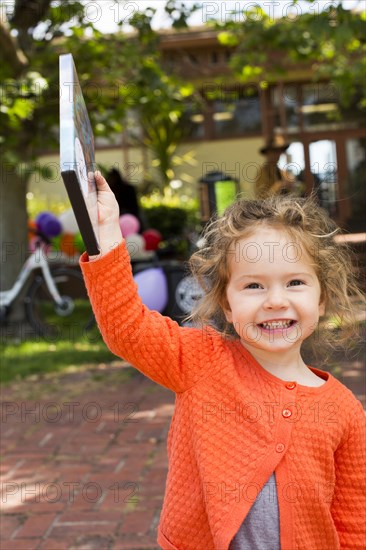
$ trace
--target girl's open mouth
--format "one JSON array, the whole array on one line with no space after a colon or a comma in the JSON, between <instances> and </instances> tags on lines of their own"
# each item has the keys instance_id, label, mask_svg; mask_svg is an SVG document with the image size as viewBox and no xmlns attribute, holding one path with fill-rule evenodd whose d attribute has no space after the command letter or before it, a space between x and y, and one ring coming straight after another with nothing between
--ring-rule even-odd
<instances>
[{"instance_id":1,"label":"girl's open mouth","mask_svg":"<svg viewBox=\"0 0 366 550\"><path fill-rule=\"evenodd\" d=\"M259 324L259 326L262 330L269 331L282 331L288 329L294 325L298 322L294 320L275 320L273 321L267 321Z\"/></svg>"}]
</instances>

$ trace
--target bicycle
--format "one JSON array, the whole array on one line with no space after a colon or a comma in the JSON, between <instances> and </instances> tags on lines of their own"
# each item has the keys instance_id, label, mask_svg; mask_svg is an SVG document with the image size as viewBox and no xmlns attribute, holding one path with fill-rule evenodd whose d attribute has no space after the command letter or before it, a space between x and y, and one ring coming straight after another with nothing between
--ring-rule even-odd
<instances>
[{"instance_id":1,"label":"bicycle","mask_svg":"<svg viewBox=\"0 0 366 550\"><path fill-rule=\"evenodd\" d=\"M55 260L51 259L49 249L50 241L41 231L33 230L37 237L34 250L24 263L13 286L8 290L0 292L0 323L5 324L8 320L12 307L29 281L29 277L33 277L29 284L24 300L25 316L37 336L54 339L58 338L71 340L89 332L96 323L80 269L75 261L75 268L62 266L52 267L51 262L57 260L60 264L60 257L57 252Z\"/></svg>"},{"instance_id":2,"label":"bicycle","mask_svg":"<svg viewBox=\"0 0 366 550\"><path fill-rule=\"evenodd\" d=\"M58 339L75 340L80 336L95 337L91 332L96 325L95 319L85 286L83 277L76 260L75 268L65 267L51 267L52 260L48 248L51 242L40 230L32 230L38 238L35 244L35 249L24 263L12 288L6 291L0 291L0 323L6 323L10 315L12 306L18 298L34 272L33 279L28 286L24 300L25 316L36 335L46 339L54 340ZM132 266L134 277L143 271L158 267L163 271L164 280L167 290L167 303L161 313L169 316L184 325L184 318L191 310L194 304L201 295L201 290L188 274L182 261L162 261L156 256L153 261L146 262L142 261L132 262ZM60 259L58 252L55 260Z\"/></svg>"}]
</instances>

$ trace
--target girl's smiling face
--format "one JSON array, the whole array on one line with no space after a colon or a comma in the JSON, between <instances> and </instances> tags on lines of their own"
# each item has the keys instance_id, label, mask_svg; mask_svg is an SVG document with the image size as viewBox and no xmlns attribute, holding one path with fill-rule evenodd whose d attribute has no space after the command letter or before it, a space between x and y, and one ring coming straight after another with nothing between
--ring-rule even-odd
<instances>
[{"instance_id":1,"label":"girl's smiling face","mask_svg":"<svg viewBox=\"0 0 366 550\"><path fill-rule=\"evenodd\" d=\"M318 324L319 316L324 314L324 306L321 302L321 290L319 281L308 255L300 244L293 241L286 231L262 226L250 237L239 240L229 251L229 262L230 276L226 291L227 303L224 311L227 321L232 323L243 344L249 351L259 349L273 359L273 354L287 353L291 350L300 352L301 343L310 336Z\"/></svg>"}]
</instances>

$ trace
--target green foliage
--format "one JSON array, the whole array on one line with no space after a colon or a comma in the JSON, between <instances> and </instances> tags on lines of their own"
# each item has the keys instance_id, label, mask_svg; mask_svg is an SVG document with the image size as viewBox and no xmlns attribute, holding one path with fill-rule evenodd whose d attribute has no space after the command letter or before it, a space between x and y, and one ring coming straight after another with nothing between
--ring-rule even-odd
<instances>
[{"instance_id":1,"label":"green foliage","mask_svg":"<svg viewBox=\"0 0 366 550\"><path fill-rule=\"evenodd\" d=\"M155 11L151 10L144 13L136 13L130 22L139 35L133 43L139 50L139 55L134 57L134 67L135 75L133 80L136 92L131 100L131 107L137 112L140 125L145 130L141 143L151 150L153 157L152 166L156 168L160 177L159 187L161 191L174 177L174 157L177 146L184 136L184 128L181 121L185 108L185 101L195 93L192 85L167 74L163 69L161 63L161 55L158 49L159 36L151 29L151 19ZM174 2L170 2L167 7L172 10Z\"/></svg>"},{"instance_id":2,"label":"green foliage","mask_svg":"<svg viewBox=\"0 0 366 550\"><path fill-rule=\"evenodd\" d=\"M172 27L178 30L178 29L187 28L189 23L187 21L190 15L201 8L200 4L193 4L190 2L189 6L184 2L173 0L168 0L168 1L165 7L165 12L171 17L172 23Z\"/></svg>"},{"instance_id":3,"label":"green foliage","mask_svg":"<svg viewBox=\"0 0 366 550\"><path fill-rule=\"evenodd\" d=\"M242 11L239 24L233 19L216 25L220 31L219 38L222 43L236 48L231 65L237 75L243 82L260 81L274 81L287 72L290 66L303 67L312 73L314 82L324 79L332 81L337 87L342 105L348 107L353 102L357 102L358 108L365 108L366 86L365 76L366 62L366 14L346 9L347 3L343 6L341 2L336 5L330 2L319 10L319 3L309 0L309 11L300 13L292 18L287 16L276 19L257 8Z\"/></svg>"},{"instance_id":4,"label":"green foliage","mask_svg":"<svg viewBox=\"0 0 366 550\"><path fill-rule=\"evenodd\" d=\"M156 193L149 196L145 196L141 198L141 204L144 217L150 227L159 231L163 237L163 241L160 245L159 249L160 255L184 259L188 258L190 249L189 234L200 231L200 222L198 202L189 198L185 202L177 195L172 196L168 189L164 195Z\"/></svg>"},{"instance_id":5,"label":"green foliage","mask_svg":"<svg viewBox=\"0 0 366 550\"><path fill-rule=\"evenodd\" d=\"M190 208L184 208L176 206L171 206L164 204L154 206L144 207L143 210L145 217L150 227L156 229L161 233L164 240L185 236L190 227L189 226L196 213L196 209Z\"/></svg>"},{"instance_id":6,"label":"green foliage","mask_svg":"<svg viewBox=\"0 0 366 550\"><path fill-rule=\"evenodd\" d=\"M1 221L2 242L16 241L21 249L26 246L26 205L25 198L29 176L38 169L37 158L46 151L57 151L59 146L59 54L69 53L73 55L94 131L96 136L114 136L126 127L126 115L133 109L146 135L143 143L153 152L154 163L160 175L157 187L164 188L174 174L175 149L181 137L181 119L184 101L192 93L189 84L178 81L163 71L158 50L159 37L151 28L155 10L150 8L136 13L130 22L136 31L135 39L124 34L120 23L121 31L111 36L103 34L95 28L88 14L91 4L84 0L79 1L57 0L13 0L4 4L0 21L0 145L2 149L2 167L0 183L3 189L12 180L12 185L7 187L7 207ZM7 287L12 284L22 262L20 256L13 255L2 270L1 283ZM173 22L176 15L174 7L180 4L170 0L169 5ZM190 12L187 7L177 25L183 25ZM14 227L15 218L19 223Z\"/></svg>"},{"instance_id":7,"label":"green foliage","mask_svg":"<svg viewBox=\"0 0 366 550\"><path fill-rule=\"evenodd\" d=\"M169 238L181 236L183 234L187 221L187 213L184 209L176 207L171 207L160 205L148 209L144 209L145 216L150 227L156 229L161 233L164 240Z\"/></svg>"},{"instance_id":8,"label":"green foliage","mask_svg":"<svg viewBox=\"0 0 366 550\"><path fill-rule=\"evenodd\" d=\"M47 9L41 10L39 3L35 2L32 28L28 28L30 14L28 10L21 12L20 3L15 2L13 15L10 19L10 28L18 33L18 44L25 48L28 62L21 75L12 75L11 61L4 59L0 69L0 91L2 102L0 113L0 142L4 147L4 160L29 174L35 167L35 160L44 149L58 149L58 129L59 103L58 56L62 53L71 52L74 57L95 134L106 136L122 131L127 110L132 109L137 112L139 121L145 131L144 144L152 150L156 166L161 176L162 188L174 175L172 160L177 144L182 136L180 121L184 108L184 101L194 92L188 82L180 82L162 69L160 55L158 51L159 35L151 29L155 10L150 8L136 12L130 22L137 34L135 40L121 32L111 35L103 35L85 16L85 7L82 2L67 2L62 0L54 4L49 0ZM167 4L167 13L174 20L178 8L173 0ZM190 10L185 6L180 25L189 16Z\"/></svg>"},{"instance_id":9,"label":"green foliage","mask_svg":"<svg viewBox=\"0 0 366 550\"><path fill-rule=\"evenodd\" d=\"M115 121L121 120L126 110L126 102L115 100L122 73L121 69L114 60L115 43L99 32L84 17L84 7L79 1L71 4L65 2L49 5L42 18L36 21L33 29L24 29L26 15L18 14L16 1L11 26L19 35L19 44L27 47L26 52L28 63L22 75L11 77L11 68L9 63L3 63L0 75L0 90L2 101L2 107L0 111L0 140L3 144L4 158L6 162L17 167L25 176L35 169L35 160L44 149L57 149L59 142L58 128L59 104L58 56L62 53L71 52L75 60L96 135L101 134L106 135L122 128ZM109 71L104 71L107 64Z\"/></svg>"}]
</instances>

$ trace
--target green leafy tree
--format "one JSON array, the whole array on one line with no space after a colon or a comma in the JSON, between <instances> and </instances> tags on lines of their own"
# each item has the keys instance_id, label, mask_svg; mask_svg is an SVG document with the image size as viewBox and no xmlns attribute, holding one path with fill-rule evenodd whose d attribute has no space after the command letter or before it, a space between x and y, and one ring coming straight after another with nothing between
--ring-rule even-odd
<instances>
[{"instance_id":1,"label":"green leafy tree","mask_svg":"<svg viewBox=\"0 0 366 550\"><path fill-rule=\"evenodd\" d=\"M347 2L329 2L323 8L316 0L308 0L308 10L302 12L296 0L292 0L293 16L289 16L292 10L286 9L286 16L274 18L272 13L268 14L258 6L247 10L240 14L240 23L235 12L230 20L216 24L220 31L219 39L223 44L235 47L231 65L237 75L243 82L262 81L264 86L268 81L277 81L286 74L291 66L298 68L303 67L311 74L314 81L328 79L337 86L341 103L346 108L355 102L360 109L366 109L366 90L365 85L366 57L366 13L359 10L347 10Z\"/></svg>"},{"instance_id":2,"label":"green leafy tree","mask_svg":"<svg viewBox=\"0 0 366 550\"><path fill-rule=\"evenodd\" d=\"M180 123L184 112L186 100L194 96L194 87L189 83L184 83L163 69L161 59L161 53L158 47L160 36L151 29L151 22L156 10L149 9L142 13L136 13L130 22L137 32L135 44L139 44L139 55L135 62L133 81L137 91L132 107L137 114L140 125L143 129L143 136L136 142L145 146L152 152L152 167L156 167L157 179L150 170L145 176L144 192L149 192L157 189L162 191L174 177L174 167L177 160L176 151L178 145L184 135L184 126ZM168 14L173 16L176 11L173 7L174 2L168 2L167 6ZM175 21L175 27L184 25L185 18L182 18L179 23Z\"/></svg>"},{"instance_id":3,"label":"green leafy tree","mask_svg":"<svg viewBox=\"0 0 366 550\"><path fill-rule=\"evenodd\" d=\"M66 51L72 52L77 62L81 83L85 86L89 107L93 118L97 121L97 133L117 131L121 126L116 122L119 118L118 107L125 108L123 102L116 102L115 96L116 68L108 40L96 30L91 22L85 17L83 4L79 2L41 0L29 2L16 0L10 12L5 11L11 7L8 2L1 4L0 41L1 47L0 68L0 91L1 97L0 120L0 141L2 150L0 179L1 199L1 289L10 287L27 252L27 226L26 193L30 175L39 168L37 159L41 151L58 147L59 86L58 77L58 55ZM109 64L108 74L100 73ZM110 117L112 107L116 117ZM103 80L94 75L103 74ZM106 91L102 90L101 85L105 86Z\"/></svg>"},{"instance_id":4,"label":"green leafy tree","mask_svg":"<svg viewBox=\"0 0 366 550\"><path fill-rule=\"evenodd\" d=\"M1 97L0 118L0 143L2 150L0 179L1 201L1 289L10 288L27 252L27 225L26 192L30 175L37 170L48 176L36 160L44 149L58 149L59 84L58 79L58 57L60 53L71 52L75 59L81 84L96 135L108 135L122 131L126 113L131 109L136 111L144 132L143 143L152 150L155 164L160 174L159 186L165 186L171 175L176 146L181 136L180 119L183 112L183 103L192 90L189 85L183 84L166 74L161 67L158 51L159 38L151 26L155 11L151 9L136 14L130 21L135 30L134 38L121 31L111 35L103 35L87 17L84 1L52 0L16 0L12 3L1 1L0 40L0 93ZM171 0L166 7L175 27L184 26L189 9L177 18L177 11L185 5Z\"/></svg>"}]
</instances>

